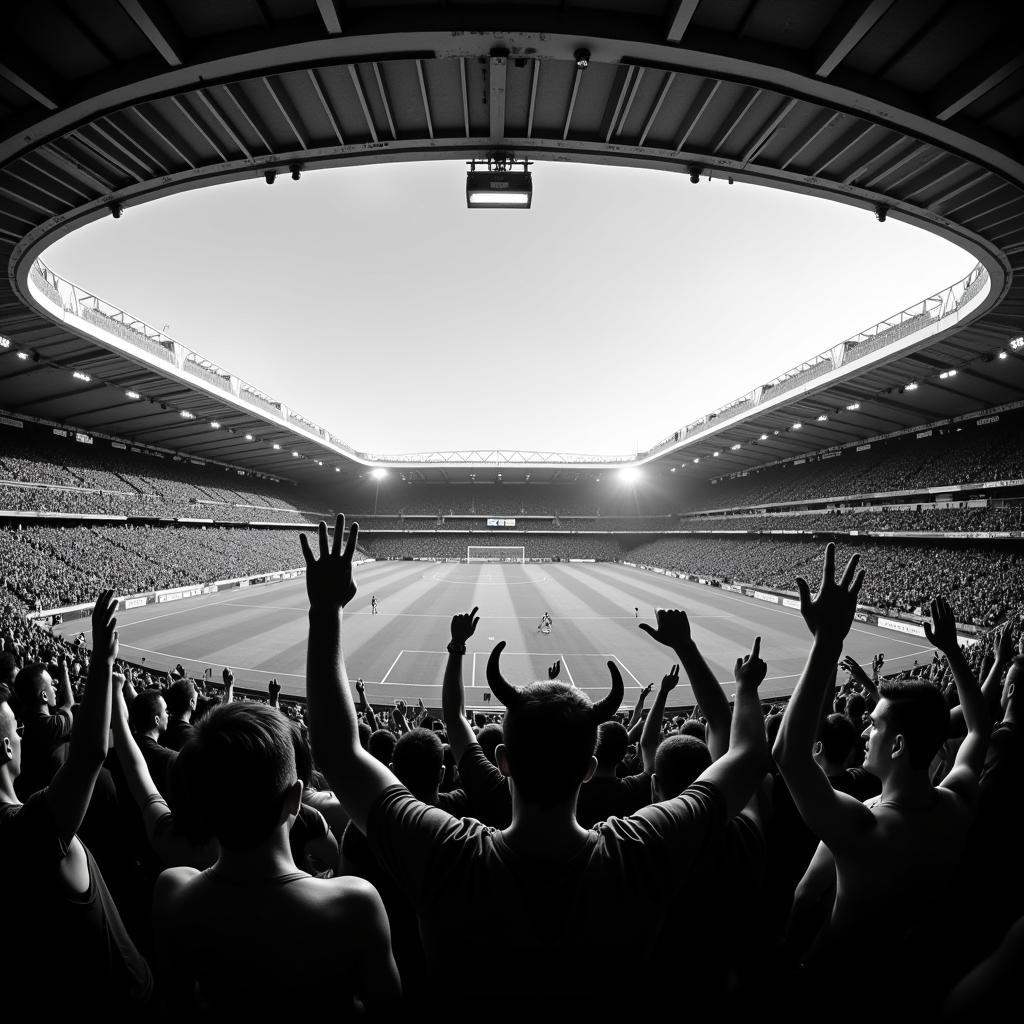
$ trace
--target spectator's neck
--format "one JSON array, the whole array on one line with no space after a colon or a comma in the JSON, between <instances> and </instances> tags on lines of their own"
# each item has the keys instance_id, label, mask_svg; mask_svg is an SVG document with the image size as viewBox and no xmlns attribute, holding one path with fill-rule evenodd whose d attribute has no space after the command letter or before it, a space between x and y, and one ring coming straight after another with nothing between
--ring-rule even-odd
<instances>
[{"instance_id":1,"label":"spectator's neck","mask_svg":"<svg viewBox=\"0 0 1024 1024\"><path fill-rule=\"evenodd\" d=\"M0 768L0 804L17 806L21 803L14 790L14 779L11 774L9 768L6 767Z\"/></svg>"},{"instance_id":2,"label":"spectator's neck","mask_svg":"<svg viewBox=\"0 0 1024 1024\"><path fill-rule=\"evenodd\" d=\"M617 773L618 765L614 765L607 768L598 767L595 771L593 778L596 779L614 779L618 777Z\"/></svg>"},{"instance_id":3,"label":"spectator's neck","mask_svg":"<svg viewBox=\"0 0 1024 1024\"><path fill-rule=\"evenodd\" d=\"M575 814L578 789L569 800L547 807L523 802L512 786L512 799L513 807L512 824L502 832L504 840L515 851L526 856L535 856L547 859L560 859L576 853L587 840L589 832L578 824Z\"/></svg>"},{"instance_id":4,"label":"spectator's neck","mask_svg":"<svg viewBox=\"0 0 1024 1024\"><path fill-rule=\"evenodd\" d=\"M274 878L298 871L290 850L287 824L280 824L268 840L251 848L231 850L221 847L220 854L213 870L223 878L239 881L254 881Z\"/></svg>"},{"instance_id":5,"label":"spectator's neck","mask_svg":"<svg viewBox=\"0 0 1024 1024\"><path fill-rule=\"evenodd\" d=\"M916 809L929 805L934 798L934 788L927 771L908 768L896 768L889 773L888 777L882 780L882 788L881 799L883 803L892 804L908 809Z\"/></svg>"}]
</instances>

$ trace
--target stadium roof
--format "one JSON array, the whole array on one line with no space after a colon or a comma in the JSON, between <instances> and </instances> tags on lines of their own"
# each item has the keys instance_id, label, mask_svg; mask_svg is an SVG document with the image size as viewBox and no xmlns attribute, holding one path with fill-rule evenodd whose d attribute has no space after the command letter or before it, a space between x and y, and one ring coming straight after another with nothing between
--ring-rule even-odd
<instances>
[{"instance_id":1,"label":"stadium roof","mask_svg":"<svg viewBox=\"0 0 1024 1024\"><path fill-rule=\"evenodd\" d=\"M977 256L981 268L929 299L908 295L908 309L853 339L819 338L823 352L776 381L684 426L637 458L642 462L683 463L710 474L703 457L719 450L714 475L773 459L1010 402L1024 393L1024 357L998 355L1022 331L1024 224L1024 54L1011 21L1012 5L959 0L938 5L914 0L796 3L785 0L565 3L341 4L328 0L237 0L212 4L190 0L33 0L0 6L0 257L0 333L13 343L0 352L0 407L281 476L310 479L335 468L346 476L386 462L424 479L464 478L475 471L560 478L610 461L535 452L420 453L407 459L355 452L327 429L286 408L287 396L267 396L100 299L57 279L36 261L55 238L88 222L159 197L225 180L380 161L506 156L636 166L763 184L829 198L939 233Z\"/></svg>"}]
</instances>

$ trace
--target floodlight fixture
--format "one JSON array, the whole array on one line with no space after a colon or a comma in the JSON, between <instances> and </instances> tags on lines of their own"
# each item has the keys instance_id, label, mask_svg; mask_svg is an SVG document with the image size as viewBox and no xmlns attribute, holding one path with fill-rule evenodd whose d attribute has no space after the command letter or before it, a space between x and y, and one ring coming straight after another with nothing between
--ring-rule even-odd
<instances>
[{"instance_id":1,"label":"floodlight fixture","mask_svg":"<svg viewBox=\"0 0 1024 1024\"><path fill-rule=\"evenodd\" d=\"M719 457L720 453L719 451L714 451L713 453L713 457Z\"/></svg>"},{"instance_id":2,"label":"floodlight fixture","mask_svg":"<svg viewBox=\"0 0 1024 1024\"><path fill-rule=\"evenodd\" d=\"M911 391L916 390L919 386L917 382L911 382L905 384L905 391Z\"/></svg>"},{"instance_id":3,"label":"floodlight fixture","mask_svg":"<svg viewBox=\"0 0 1024 1024\"><path fill-rule=\"evenodd\" d=\"M797 430L801 429L803 424L800 422L795 422L792 427L793 430Z\"/></svg>"},{"instance_id":4,"label":"floodlight fixture","mask_svg":"<svg viewBox=\"0 0 1024 1024\"><path fill-rule=\"evenodd\" d=\"M296 181L300 180L302 168L301 164L295 163L288 166L291 173L292 180Z\"/></svg>"},{"instance_id":5,"label":"floodlight fixture","mask_svg":"<svg viewBox=\"0 0 1024 1024\"><path fill-rule=\"evenodd\" d=\"M9 348L11 344L10 340L5 337L0 337L0 348L7 349Z\"/></svg>"},{"instance_id":6,"label":"floodlight fixture","mask_svg":"<svg viewBox=\"0 0 1024 1024\"><path fill-rule=\"evenodd\" d=\"M879 205L875 207L875 215L877 220L881 223L885 222L888 214L888 207L884 205Z\"/></svg>"},{"instance_id":7,"label":"floodlight fixture","mask_svg":"<svg viewBox=\"0 0 1024 1024\"><path fill-rule=\"evenodd\" d=\"M585 48L580 48L575 51L574 56L577 68L581 69L586 69L589 65L591 55L589 50Z\"/></svg>"},{"instance_id":8,"label":"floodlight fixture","mask_svg":"<svg viewBox=\"0 0 1024 1024\"><path fill-rule=\"evenodd\" d=\"M388 474L387 470L382 467L376 467L371 472L371 477L377 481L384 479Z\"/></svg>"},{"instance_id":9,"label":"floodlight fixture","mask_svg":"<svg viewBox=\"0 0 1024 1024\"><path fill-rule=\"evenodd\" d=\"M1020 350L1024 345L1024 336L1019 336L1009 341L1009 345L1012 350Z\"/></svg>"},{"instance_id":10,"label":"floodlight fixture","mask_svg":"<svg viewBox=\"0 0 1024 1024\"><path fill-rule=\"evenodd\" d=\"M274 443L273 445L273 449L276 450L280 450L282 446L278 443Z\"/></svg>"},{"instance_id":11,"label":"floodlight fixture","mask_svg":"<svg viewBox=\"0 0 1024 1024\"><path fill-rule=\"evenodd\" d=\"M817 422L827 422L828 418L827 414L820 414L817 418Z\"/></svg>"},{"instance_id":12,"label":"floodlight fixture","mask_svg":"<svg viewBox=\"0 0 1024 1024\"><path fill-rule=\"evenodd\" d=\"M702 170L702 168L696 165L690 165L688 168L690 182L694 184L699 183Z\"/></svg>"},{"instance_id":13,"label":"floodlight fixture","mask_svg":"<svg viewBox=\"0 0 1024 1024\"><path fill-rule=\"evenodd\" d=\"M759 440L763 441L768 439L768 434L763 432L760 436Z\"/></svg>"},{"instance_id":14,"label":"floodlight fixture","mask_svg":"<svg viewBox=\"0 0 1024 1024\"><path fill-rule=\"evenodd\" d=\"M741 447L741 443L736 443L731 446L730 450L735 451L740 449Z\"/></svg>"},{"instance_id":15,"label":"floodlight fixture","mask_svg":"<svg viewBox=\"0 0 1024 1024\"><path fill-rule=\"evenodd\" d=\"M123 213L123 206L120 202L114 201L108 204L108 209L114 219L119 219Z\"/></svg>"},{"instance_id":16,"label":"floodlight fixture","mask_svg":"<svg viewBox=\"0 0 1024 1024\"><path fill-rule=\"evenodd\" d=\"M245 440L249 441L253 441L253 437L250 433L246 433L248 434L245 434Z\"/></svg>"},{"instance_id":17,"label":"floodlight fixture","mask_svg":"<svg viewBox=\"0 0 1024 1024\"><path fill-rule=\"evenodd\" d=\"M138 400L142 397L139 393L133 390L129 390L125 392L126 397L131 400Z\"/></svg>"},{"instance_id":18,"label":"floodlight fixture","mask_svg":"<svg viewBox=\"0 0 1024 1024\"><path fill-rule=\"evenodd\" d=\"M91 377L87 374L80 371L73 371L73 378L80 381L85 382L91 382Z\"/></svg>"},{"instance_id":19,"label":"floodlight fixture","mask_svg":"<svg viewBox=\"0 0 1024 1024\"><path fill-rule=\"evenodd\" d=\"M218 421L211 421L210 425L212 429L220 429L221 425Z\"/></svg>"},{"instance_id":20,"label":"floodlight fixture","mask_svg":"<svg viewBox=\"0 0 1024 1024\"><path fill-rule=\"evenodd\" d=\"M529 170L530 160L517 160L509 156L497 155L486 159L470 161L466 184L467 207L471 209L529 209L532 204L532 175Z\"/></svg>"},{"instance_id":21,"label":"floodlight fixture","mask_svg":"<svg viewBox=\"0 0 1024 1024\"><path fill-rule=\"evenodd\" d=\"M1006 351L1000 351L998 354L998 358L1004 360L1008 357ZM21 355L20 352L19 355Z\"/></svg>"},{"instance_id":22,"label":"floodlight fixture","mask_svg":"<svg viewBox=\"0 0 1024 1024\"><path fill-rule=\"evenodd\" d=\"M194 414L187 410L180 410L180 416L185 419L190 420L196 419Z\"/></svg>"},{"instance_id":23,"label":"floodlight fixture","mask_svg":"<svg viewBox=\"0 0 1024 1024\"><path fill-rule=\"evenodd\" d=\"M855 402L846 406L847 411L857 411L860 407L860 402Z\"/></svg>"},{"instance_id":24,"label":"floodlight fixture","mask_svg":"<svg viewBox=\"0 0 1024 1024\"><path fill-rule=\"evenodd\" d=\"M950 369L940 373L940 379L944 380L953 377L957 375L957 369Z\"/></svg>"},{"instance_id":25,"label":"floodlight fixture","mask_svg":"<svg viewBox=\"0 0 1024 1024\"><path fill-rule=\"evenodd\" d=\"M673 473L677 471L677 467L673 466L670 468L670 472L674 472Z\"/></svg>"},{"instance_id":26,"label":"floodlight fixture","mask_svg":"<svg viewBox=\"0 0 1024 1024\"><path fill-rule=\"evenodd\" d=\"M299 453L298 452L293 450L291 454L292 454L293 457L299 457Z\"/></svg>"},{"instance_id":27,"label":"floodlight fixture","mask_svg":"<svg viewBox=\"0 0 1024 1024\"><path fill-rule=\"evenodd\" d=\"M267 184L270 185L274 184L278 173L276 169L271 169L264 172L264 177Z\"/></svg>"},{"instance_id":28,"label":"floodlight fixture","mask_svg":"<svg viewBox=\"0 0 1024 1024\"><path fill-rule=\"evenodd\" d=\"M632 485L638 482L641 477L640 471L634 467L628 466L622 468L618 474L620 482L626 485Z\"/></svg>"},{"instance_id":29,"label":"floodlight fixture","mask_svg":"<svg viewBox=\"0 0 1024 1024\"><path fill-rule=\"evenodd\" d=\"M336 466L334 468L335 472L340 472L340 467Z\"/></svg>"}]
</instances>

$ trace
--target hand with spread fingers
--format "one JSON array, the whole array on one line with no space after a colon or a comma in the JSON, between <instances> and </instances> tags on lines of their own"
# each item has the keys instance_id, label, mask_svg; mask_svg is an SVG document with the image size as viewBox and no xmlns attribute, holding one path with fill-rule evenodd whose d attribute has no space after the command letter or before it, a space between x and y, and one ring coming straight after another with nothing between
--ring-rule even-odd
<instances>
[{"instance_id":1,"label":"hand with spread fingers","mask_svg":"<svg viewBox=\"0 0 1024 1024\"><path fill-rule=\"evenodd\" d=\"M321 521L318 526L319 558L315 557L305 534L300 534L300 543L306 564L306 584L311 610L341 610L354 598L357 588L352 575L352 562L358 536L358 523L352 523L344 549L341 545L345 526L345 515L339 514L336 520L332 545L328 548L328 530L325 522Z\"/></svg>"},{"instance_id":2,"label":"hand with spread fingers","mask_svg":"<svg viewBox=\"0 0 1024 1024\"><path fill-rule=\"evenodd\" d=\"M554 662L547 670L547 675L549 680L554 680L558 678L561 668L561 662L560 659Z\"/></svg>"},{"instance_id":3,"label":"hand with spread fingers","mask_svg":"<svg viewBox=\"0 0 1024 1024\"><path fill-rule=\"evenodd\" d=\"M932 645L947 656L952 652L959 651L960 647L959 639L956 631L955 614L947 601L942 596L932 600L930 608L932 623L925 622L923 626L926 637Z\"/></svg>"},{"instance_id":4,"label":"hand with spread fingers","mask_svg":"<svg viewBox=\"0 0 1024 1024\"><path fill-rule=\"evenodd\" d=\"M826 548L821 584L817 593L812 597L806 579L797 576L796 583L800 598L800 609L807 626L816 639L840 645L852 626L857 604L857 599L864 577L864 570L856 571L860 557L858 553L851 557L838 584L835 579L835 544L829 543Z\"/></svg>"}]
</instances>

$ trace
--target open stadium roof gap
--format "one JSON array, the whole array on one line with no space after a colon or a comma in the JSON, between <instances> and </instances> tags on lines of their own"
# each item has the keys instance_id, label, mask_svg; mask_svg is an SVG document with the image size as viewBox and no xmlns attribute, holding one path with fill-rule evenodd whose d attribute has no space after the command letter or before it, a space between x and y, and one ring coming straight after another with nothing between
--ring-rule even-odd
<instances>
[{"instance_id":1,"label":"open stadium roof gap","mask_svg":"<svg viewBox=\"0 0 1024 1024\"><path fill-rule=\"evenodd\" d=\"M355 478L386 459L353 450L330 432L101 300L88 301L36 262L54 239L85 223L154 199L221 181L398 160L459 159L570 160L681 173L765 185L827 198L935 232L977 257L979 266L968 278L690 424L628 461L665 466L756 466L768 447L776 458L997 405L1024 391L1021 362L1009 341L1022 335L1024 235L1024 102L1019 61L1007 60L1000 41L1012 37L1011 7L956 0L937 13L932 4L899 0L851 33L838 6L762 0L746 9L710 4L605 4L603 10L535 5L418 5L414 27L404 6L370 0L338 22L336 6L281 0L263 20L244 7L166 0L163 28L108 18L105 10L13 3L0 10L0 37L31 47L31 67L6 51L0 62L0 253L7 271L0 282L0 334L13 344L0 352L0 407L193 454L200 451L243 468L303 479L334 470ZM504 451L427 453L417 463L388 462L430 480L467 479L471 472L531 473L531 483L610 466L614 460ZM961 32L930 31L953 11Z\"/></svg>"}]
</instances>

